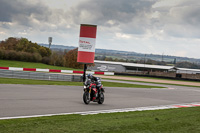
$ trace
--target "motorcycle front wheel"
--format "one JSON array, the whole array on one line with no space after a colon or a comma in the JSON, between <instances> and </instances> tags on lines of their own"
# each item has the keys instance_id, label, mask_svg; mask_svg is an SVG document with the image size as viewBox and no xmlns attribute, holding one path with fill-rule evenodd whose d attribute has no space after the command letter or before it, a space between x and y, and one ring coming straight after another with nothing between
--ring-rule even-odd
<instances>
[{"instance_id":1,"label":"motorcycle front wheel","mask_svg":"<svg viewBox=\"0 0 200 133\"><path fill-rule=\"evenodd\" d=\"M98 104L103 104L104 100L104 94L102 93L100 93L100 95L99 99Z\"/></svg>"},{"instance_id":2,"label":"motorcycle front wheel","mask_svg":"<svg viewBox=\"0 0 200 133\"><path fill-rule=\"evenodd\" d=\"M84 92L83 96L83 100L85 104L89 104L90 103L89 92L85 91L87 92Z\"/></svg>"}]
</instances>

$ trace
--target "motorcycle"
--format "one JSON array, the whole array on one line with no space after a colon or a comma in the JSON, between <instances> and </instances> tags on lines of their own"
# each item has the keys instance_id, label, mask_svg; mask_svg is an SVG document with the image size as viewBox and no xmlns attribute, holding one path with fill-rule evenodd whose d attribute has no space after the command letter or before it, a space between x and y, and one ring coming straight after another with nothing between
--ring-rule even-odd
<instances>
[{"instance_id":1,"label":"motorcycle","mask_svg":"<svg viewBox=\"0 0 200 133\"><path fill-rule=\"evenodd\" d=\"M87 79L84 84L84 89L83 89L84 91L83 96L83 100L85 104L89 104L91 102L89 101L98 102L98 104L103 104L104 100L104 95L105 91L102 84L101 83L100 79L99 79L95 82L96 81L91 81L91 79ZM99 90L97 88L98 86Z\"/></svg>"}]
</instances>

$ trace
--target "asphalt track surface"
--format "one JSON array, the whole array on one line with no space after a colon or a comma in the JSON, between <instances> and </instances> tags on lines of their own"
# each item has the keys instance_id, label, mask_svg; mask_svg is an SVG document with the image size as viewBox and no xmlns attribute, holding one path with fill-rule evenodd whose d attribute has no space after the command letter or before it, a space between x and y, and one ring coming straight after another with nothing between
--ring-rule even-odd
<instances>
[{"instance_id":1,"label":"asphalt track surface","mask_svg":"<svg viewBox=\"0 0 200 133\"><path fill-rule=\"evenodd\" d=\"M176 104L189 103L196 102L200 102L200 88L194 87L188 87L168 85L157 85L167 87L165 88L130 88L110 87L106 87L105 99L104 104L100 105L92 102L88 105L84 104L82 99L83 93L83 88L80 86L67 86L45 85L26 85L4 84L0 84L0 118L7 117L25 116L36 115L54 114L75 112L90 111L104 110L115 109L132 108L139 107L154 106ZM113 82L120 82L138 84L145 84L157 86L154 84L142 83L122 81L112 81Z\"/></svg>"}]
</instances>

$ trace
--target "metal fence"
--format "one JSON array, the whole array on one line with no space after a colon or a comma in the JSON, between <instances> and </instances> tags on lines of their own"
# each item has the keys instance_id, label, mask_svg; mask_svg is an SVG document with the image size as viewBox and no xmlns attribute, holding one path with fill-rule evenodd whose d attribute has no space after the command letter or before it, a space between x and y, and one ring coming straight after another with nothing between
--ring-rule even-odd
<instances>
[{"instance_id":1,"label":"metal fence","mask_svg":"<svg viewBox=\"0 0 200 133\"><path fill-rule=\"evenodd\" d=\"M48 73L34 72L20 71L4 70L0 69L0 77L11 78L27 79L44 80L61 81L69 81L80 82L82 81L82 77L79 75L69 75L53 73Z\"/></svg>"}]
</instances>

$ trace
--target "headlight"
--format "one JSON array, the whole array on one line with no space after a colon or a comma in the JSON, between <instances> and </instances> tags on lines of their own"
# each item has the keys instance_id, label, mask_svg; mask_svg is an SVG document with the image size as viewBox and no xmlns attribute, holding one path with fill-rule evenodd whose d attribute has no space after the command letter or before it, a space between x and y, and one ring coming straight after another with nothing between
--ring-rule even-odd
<instances>
[{"instance_id":1,"label":"headlight","mask_svg":"<svg viewBox=\"0 0 200 133\"><path fill-rule=\"evenodd\" d=\"M84 86L84 90L85 89L88 87Z\"/></svg>"}]
</instances>

